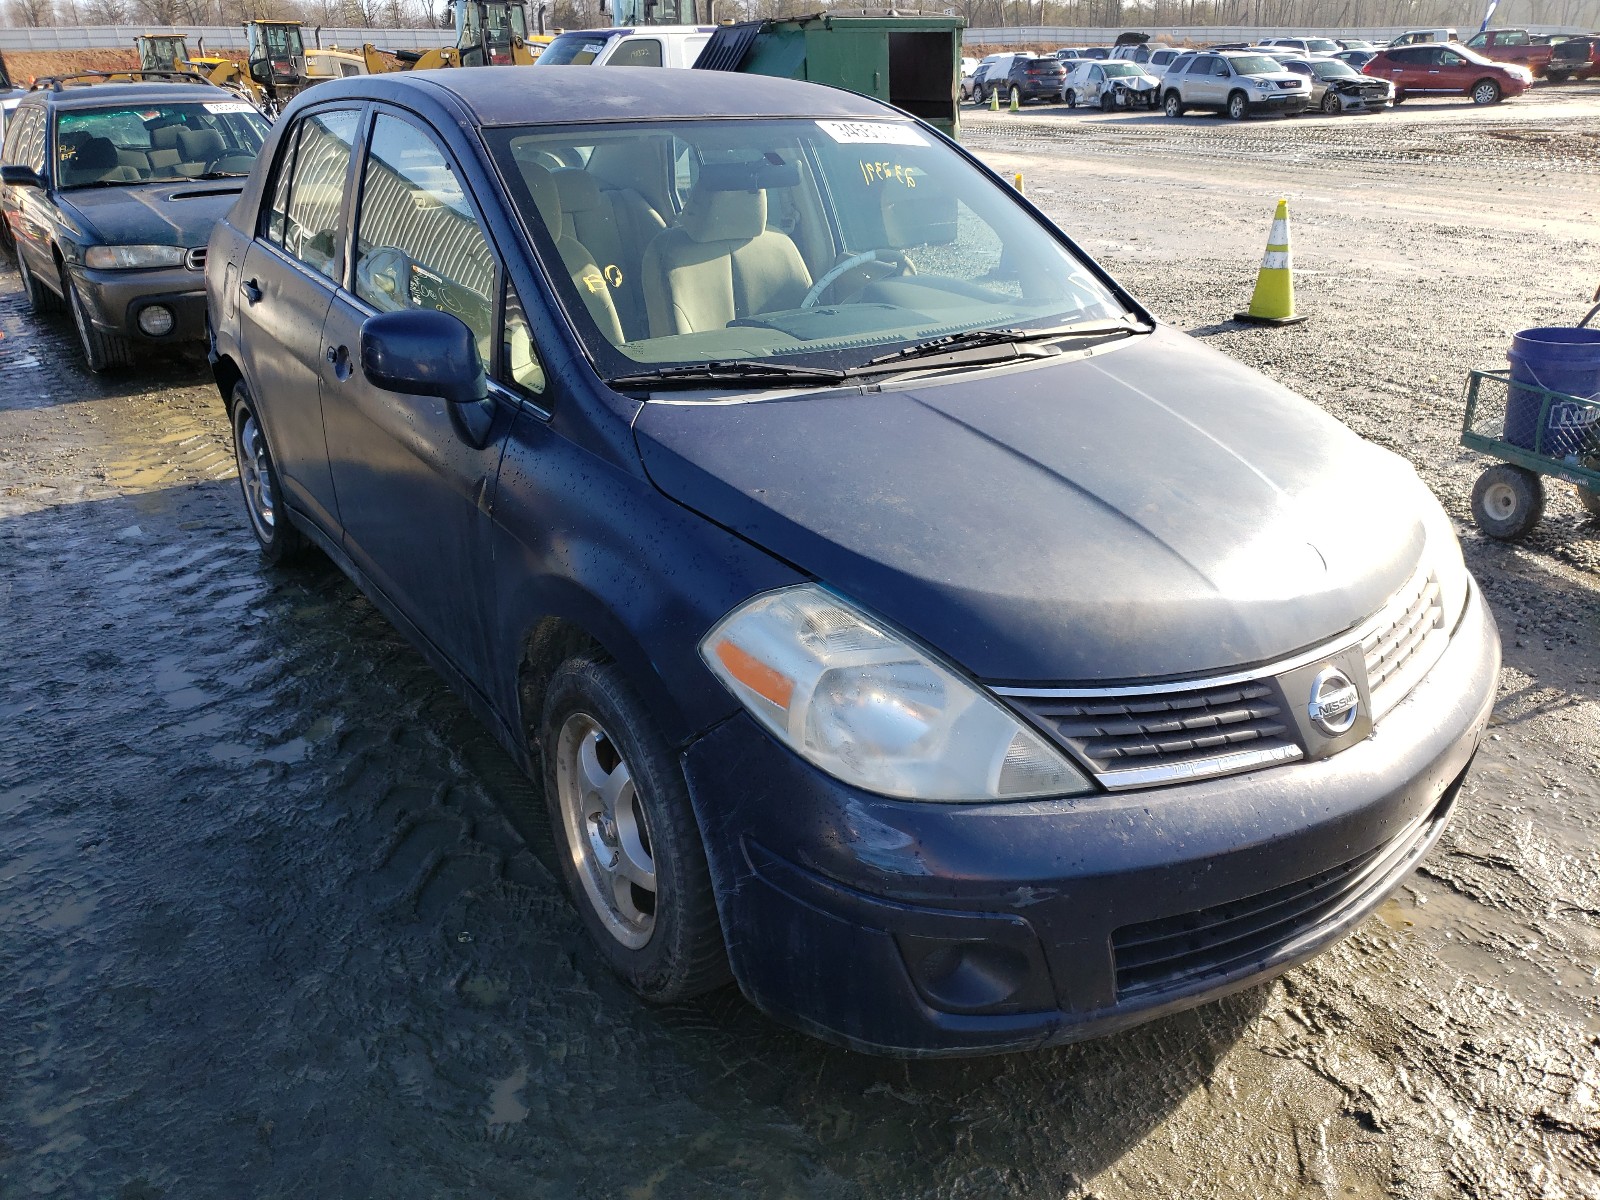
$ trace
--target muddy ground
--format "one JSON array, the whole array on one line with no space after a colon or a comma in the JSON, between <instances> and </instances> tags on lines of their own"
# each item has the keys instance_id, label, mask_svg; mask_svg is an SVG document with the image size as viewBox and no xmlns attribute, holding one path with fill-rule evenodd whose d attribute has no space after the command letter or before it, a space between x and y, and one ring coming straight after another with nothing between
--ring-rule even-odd
<instances>
[{"instance_id":1,"label":"muddy ground","mask_svg":"<svg viewBox=\"0 0 1600 1200\"><path fill-rule=\"evenodd\" d=\"M422 661L332 568L265 569L244 526L221 407L197 359L167 361L101 381L82 372L66 326L27 315L13 273L0 271L0 1197L789 1197L1600 1197L1600 528L1559 488L1536 535L1517 547L1487 542L1466 524L1468 489L1484 462L1456 444L1465 369L1501 363L1513 330L1576 321L1600 277L1600 86L1479 113L1459 104L1415 105L1382 117L1251 123L1039 111L970 117L969 139L1162 316L1283 381L1415 464L1461 522L1467 557L1502 624L1506 659L1498 715L1450 830L1420 872L1355 936L1272 984L1111 1039L1039 1054L945 1064L890 1063L831 1049L773 1026L730 993L666 1012L642 1007L603 972L553 881L534 792ZM1299 302L1312 321L1285 331L1237 327L1278 196L1291 199Z\"/></svg>"}]
</instances>

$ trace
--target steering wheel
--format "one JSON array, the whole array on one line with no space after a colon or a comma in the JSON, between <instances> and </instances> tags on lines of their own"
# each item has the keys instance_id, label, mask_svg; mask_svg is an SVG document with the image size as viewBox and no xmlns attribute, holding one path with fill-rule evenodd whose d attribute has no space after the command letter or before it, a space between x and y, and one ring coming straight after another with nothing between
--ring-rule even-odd
<instances>
[{"instance_id":1,"label":"steering wheel","mask_svg":"<svg viewBox=\"0 0 1600 1200\"><path fill-rule=\"evenodd\" d=\"M891 258L882 258L880 254L891 253L883 250L871 250L855 254L833 266L813 284L798 306L803 309L813 308L829 286L848 271L867 264L874 264L892 268L898 273L906 273L907 261L902 254Z\"/></svg>"}]
</instances>

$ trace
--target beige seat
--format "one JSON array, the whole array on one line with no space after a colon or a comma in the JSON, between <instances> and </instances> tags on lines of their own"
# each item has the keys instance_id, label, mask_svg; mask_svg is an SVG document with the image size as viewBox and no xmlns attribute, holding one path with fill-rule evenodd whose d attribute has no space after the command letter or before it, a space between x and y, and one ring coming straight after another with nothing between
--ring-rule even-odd
<instances>
[{"instance_id":1,"label":"beige seat","mask_svg":"<svg viewBox=\"0 0 1600 1200\"><path fill-rule=\"evenodd\" d=\"M641 271L652 337L724 328L738 317L797 307L812 284L811 276L794 242L787 235L767 228L767 190L711 190L698 183L690 194L676 224L658 235L646 250Z\"/></svg>"},{"instance_id":2,"label":"beige seat","mask_svg":"<svg viewBox=\"0 0 1600 1200\"><path fill-rule=\"evenodd\" d=\"M580 168L564 168L552 172L557 188L566 231L592 253L609 285L626 338L648 337L647 313L640 283L640 269L647 246L665 227L665 221L632 189L604 188L594 176Z\"/></svg>"},{"instance_id":3,"label":"beige seat","mask_svg":"<svg viewBox=\"0 0 1600 1200\"><path fill-rule=\"evenodd\" d=\"M102 137L90 137L77 147L71 158L62 164L60 179L63 186L73 186L102 181L135 182L141 177L134 169L120 164L116 147L109 139Z\"/></svg>"},{"instance_id":4,"label":"beige seat","mask_svg":"<svg viewBox=\"0 0 1600 1200\"><path fill-rule=\"evenodd\" d=\"M177 174L177 168L181 157L177 148L177 138L181 127L176 125L161 126L152 131L151 138L152 149L147 154L153 173L165 177Z\"/></svg>"},{"instance_id":5,"label":"beige seat","mask_svg":"<svg viewBox=\"0 0 1600 1200\"><path fill-rule=\"evenodd\" d=\"M225 145L221 134L214 129L198 130L183 129L178 132L177 143L180 159L177 170L184 175L194 176L203 173L211 163L222 157L225 151Z\"/></svg>"},{"instance_id":6,"label":"beige seat","mask_svg":"<svg viewBox=\"0 0 1600 1200\"><path fill-rule=\"evenodd\" d=\"M539 163L518 160L518 166L540 216L556 243L557 250L578 294L601 333L617 346L626 340L611 294L611 289L589 249L565 230L559 191L552 172Z\"/></svg>"}]
</instances>

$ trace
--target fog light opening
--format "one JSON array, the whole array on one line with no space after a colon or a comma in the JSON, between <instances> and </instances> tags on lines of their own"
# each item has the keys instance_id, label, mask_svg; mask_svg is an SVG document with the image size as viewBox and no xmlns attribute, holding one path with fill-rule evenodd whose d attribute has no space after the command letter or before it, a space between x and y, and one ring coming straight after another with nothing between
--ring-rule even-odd
<instances>
[{"instance_id":1,"label":"fog light opening","mask_svg":"<svg viewBox=\"0 0 1600 1200\"><path fill-rule=\"evenodd\" d=\"M175 325L175 318L172 310L163 305L156 304L145 307L138 313L137 322L139 329L148 336L157 337L163 336L171 332Z\"/></svg>"}]
</instances>

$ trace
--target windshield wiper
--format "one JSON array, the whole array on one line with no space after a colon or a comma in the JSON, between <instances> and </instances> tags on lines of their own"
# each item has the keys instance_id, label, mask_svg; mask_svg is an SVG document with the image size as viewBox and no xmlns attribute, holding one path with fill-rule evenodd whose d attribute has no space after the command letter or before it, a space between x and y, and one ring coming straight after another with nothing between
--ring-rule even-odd
<instances>
[{"instance_id":1,"label":"windshield wiper","mask_svg":"<svg viewBox=\"0 0 1600 1200\"><path fill-rule=\"evenodd\" d=\"M649 387L683 387L733 385L755 382L837 383L847 378L845 371L757 361L734 360L675 366L616 376L605 381L610 387L622 389Z\"/></svg>"},{"instance_id":2,"label":"windshield wiper","mask_svg":"<svg viewBox=\"0 0 1600 1200\"><path fill-rule=\"evenodd\" d=\"M1002 328L975 329L929 339L869 360L853 371L990 345L1014 345L1070 337L1089 337L1127 335L1151 331L1149 326L1123 320L1080 322L1040 329Z\"/></svg>"},{"instance_id":3,"label":"windshield wiper","mask_svg":"<svg viewBox=\"0 0 1600 1200\"><path fill-rule=\"evenodd\" d=\"M242 178L247 176L249 172L225 171L207 171L188 178L195 180L214 180L230 178ZM178 182L177 179L170 182Z\"/></svg>"}]
</instances>

